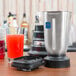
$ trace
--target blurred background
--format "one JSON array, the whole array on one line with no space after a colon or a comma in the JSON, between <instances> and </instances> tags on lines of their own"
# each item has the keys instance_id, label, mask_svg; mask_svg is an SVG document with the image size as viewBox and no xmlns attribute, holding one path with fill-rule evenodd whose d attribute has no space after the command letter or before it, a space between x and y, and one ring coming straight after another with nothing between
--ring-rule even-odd
<instances>
[{"instance_id":1,"label":"blurred background","mask_svg":"<svg viewBox=\"0 0 76 76\"><path fill-rule=\"evenodd\" d=\"M17 15L16 16L18 26L20 26L23 16L24 11L26 14L26 21L28 22L30 29L30 33L32 33L33 28L34 30L35 22L35 16L37 12L42 11L59 11L57 10L62 11L71 11L72 13L72 24L76 25L76 20L75 22L76 18L76 5L75 7L76 0L0 0L0 25L3 25L3 21L6 20L7 20L8 14L10 12ZM32 34L30 34L31 36L32 39Z\"/></svg>"}]
</instances>

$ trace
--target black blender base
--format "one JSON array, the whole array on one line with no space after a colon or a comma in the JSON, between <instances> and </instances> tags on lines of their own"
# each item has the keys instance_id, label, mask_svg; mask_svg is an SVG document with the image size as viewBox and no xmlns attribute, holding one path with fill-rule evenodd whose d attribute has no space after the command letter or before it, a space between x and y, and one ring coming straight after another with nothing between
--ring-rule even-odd
<instances>
[{"instance_id":1,"label":"black blender base","mask_svg":"<svg viewBox=\"0 0 76 76\"><path fill-rule=\"evenodd\" d=\"M62 57L64 56L55 57L51 56L47 56L47 58L46 56L44 60L45 62L45 67L54 68L66 68L70 67L70 59L66 56Z\"/></svg>"}]
</instances>

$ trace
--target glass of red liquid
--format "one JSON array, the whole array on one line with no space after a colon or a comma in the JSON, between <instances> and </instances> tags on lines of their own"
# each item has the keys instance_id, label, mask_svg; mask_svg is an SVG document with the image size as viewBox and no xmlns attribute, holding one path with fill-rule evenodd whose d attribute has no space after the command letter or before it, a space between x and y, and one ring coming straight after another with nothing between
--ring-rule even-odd
<instances>
[{"instance_id":1,"label":"glass of red liquid","mask_svg":"<svg viewBox=\"0 0 76 76\"><path fill-rule=\"evenodd\" d=\"M7 53L10 64L14 58L17 58L23 56L23 52L24 42L24 35L20 33L20 28L9 28L9 34L6 35L6 39L7 49Z\"/></svg>"}]
</instances>

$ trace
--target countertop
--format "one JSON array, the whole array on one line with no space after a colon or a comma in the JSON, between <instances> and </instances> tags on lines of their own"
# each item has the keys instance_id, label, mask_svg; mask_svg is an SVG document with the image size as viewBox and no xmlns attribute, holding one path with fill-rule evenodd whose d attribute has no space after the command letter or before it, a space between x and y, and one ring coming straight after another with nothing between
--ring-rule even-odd
<instances>
[{"instance_id":1,"label":"countertop","mask_svg":"<svg viewBox=\"0 0 76 76\"><path fill-rule=\"evenodd\" d=\"M7 55L6 55L5 59L0 59L0 76L76 76L76 52L69 52L68 51L67 56L70 57L70 64L71 64L70 68L62 68L60 69L56 68L58 69L52 68L47 68L43 66L42 66L38 69L35 70L31 72L28 72L18 71L14 68L10 66L8 62Z\"/></svg>"}]
</instances>

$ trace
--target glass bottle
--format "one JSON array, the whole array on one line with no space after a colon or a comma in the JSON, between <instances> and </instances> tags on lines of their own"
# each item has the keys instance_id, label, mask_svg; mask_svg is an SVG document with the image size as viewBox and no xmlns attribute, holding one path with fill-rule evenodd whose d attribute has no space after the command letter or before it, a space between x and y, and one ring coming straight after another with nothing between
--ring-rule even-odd
<instances>
[{"instance_id":1,"label":"glass bottle","mask_svg":"<svg viewBox=\"0 0 76 76\"><path fill-rule=\"evenodd\" d=\"M8 26L11 27L12 25L13 19L13 15L10 11L9 13L8 18Z\"/></svg>"},{"instance_id":2,"label":"glass bottle","mask_svg":"<svg viewBox=\"0 0 76 76\"><path fill-rule=\"evenodd\" d=\"M9 29L12 35L14 32L14 34L18 33L14 31L18 30L18 25L16 20L16 16L17 15L13 14L13 21L11 22L11 26L8 27L11 29Z\"/></svg>"},{"instance_id":3,"label":"glass bottle","mask_svg":"<svg viewBox=\"0 0 76 76\"><path fill-rule=\"evenodd\" d=\"M0 59L4 59L5 55L5 39L6 33L5 28L0 27Z\"/></svg>"},{"instance_id":4,"label":"glass bottle","mask_svg":"<svg viewBox=\"0 0 76 76\"><path fill-rule=\"evenodd\" d=\"M29 25L26 20L26 14L24 12L22 21L21 25L22 30L23 28L24 40L25 45L29 45L30 44L29 35Z\"/></svg>"}]
</instances>

